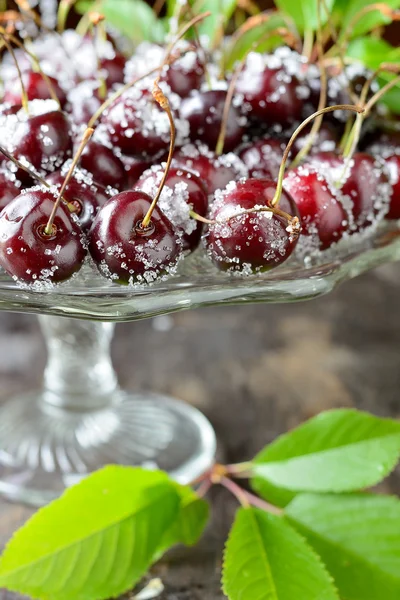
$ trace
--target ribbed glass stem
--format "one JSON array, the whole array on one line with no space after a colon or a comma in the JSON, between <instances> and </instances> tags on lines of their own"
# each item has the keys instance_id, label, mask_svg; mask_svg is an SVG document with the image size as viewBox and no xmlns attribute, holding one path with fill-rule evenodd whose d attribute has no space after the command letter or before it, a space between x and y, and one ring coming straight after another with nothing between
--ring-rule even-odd
<instances>
[{"instance_id":1,"label":"ribbed glass stem","mask_svg":"<svg viewBox=\"0 0 400 600\"><path fill-rule=\"evenodd\" d=\"M111 362L110 351L110 344L114 329L114 324L79 320L61 317L45 316L39 316L39 320L45 339L48 351L48 360L44 375L44 402L65 409L83 411L103 408L109 404L118 386L116 375Z\"/></svg>"}]
</instances>

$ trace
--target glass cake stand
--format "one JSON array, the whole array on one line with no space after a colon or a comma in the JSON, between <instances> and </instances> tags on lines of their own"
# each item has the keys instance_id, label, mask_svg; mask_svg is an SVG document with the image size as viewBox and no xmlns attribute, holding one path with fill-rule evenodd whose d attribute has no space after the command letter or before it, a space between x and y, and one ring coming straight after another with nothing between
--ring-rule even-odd
<instances>
[{"instance_id":1,"label":"glass cake stand","mask_svg":"<svg viewBox=\"0 0 400 600\"><path fill-rule=\"evenodd\" d=\"M8 498L38 506L58 496L63 489L104 464L125 464L164 469L180 482L186 483L197 477L213 463L216 445L215 434L208 420L196 409L182 402L165 396L146 393L128 393L120 389L110 358L110 345L114 324L207 305L259 302L283 303L312 299L327 293L340 283L384 263L400 259L400 231L386 230L366 239L340 247L331 255L325 253L308 266L293 261L265 274L247 277L230 276L216 271L200 252L184 260L177 276L153 286L130 288L110 283L103 279L89 266L74 279L50 290L21 289L8 276L0 274L0 310L38 314L48 350L48 361L41 390L8 400L0 406L0 493Z\"/></svg>"}]
</instances>

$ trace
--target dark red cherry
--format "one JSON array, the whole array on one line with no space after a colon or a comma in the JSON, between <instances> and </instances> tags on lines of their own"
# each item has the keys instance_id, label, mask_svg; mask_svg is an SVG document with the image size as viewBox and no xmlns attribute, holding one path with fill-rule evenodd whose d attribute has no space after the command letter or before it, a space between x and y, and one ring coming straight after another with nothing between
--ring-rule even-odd
<instances>
[{"instance_id":1,"label":"dark red cherry","mask_svg":"<svg viewBox=\"0 0 400 600\"><path fill-rule=\"evenodd\" d=\"M284 142L276 138L267 137L248 144L240 151L239 156L248 168L249 176L253 178L266 178L277 179L280 166L285 146Z\"/></svg>"},{"instance_id":2,"label":"dark red cherry","mask_svg":"<svg viewBox=\"0 0 400 600\"><path fill-rule=\"evenodd\" d=\"M70 180L63 195L68 202L73 205L76 211L75 214L83 231L90 228L95 216L99 210L100 204L97 198L97 189L92 183L90 176L86 177L82 171L76 171ZM65 179L65 175L58 171L48 176L47 181L53 185L60 189Z\"/></svg>"},{"instance_id":3,"label":"dark red cherry","mask_svg":"<svg viewBox=\"0 0 400 600\"><path fill-rule=\"evenodd\" d=\"M144 283L149 283L168 273L172 273L181 253L180 241L167 217L156 207L153 213L149 227L145 229L141 229L141 224L152 202L152 198L143 192L138 190L121 192L109 200L100 210L95 220L89 235L89 250L102 275L123 284Z\"/></svg>"},{"instance_id":4,"label":"dark red cherry","mask_svg":"<svg viewBox=\"0 0 400 600\"><path fill-rule=\"evenodd\" d=\"M204 65L200 60L198 54L194 52L189 52L183 56L170 66L163 77L170 87L171 90L183 98L187 97L193 90L199 90L204 78Z\"/></svg>"},{"instance_id":5,"label":"dark red cherry","mask_svg":"<svg viewBox=\"0 0 400 600\"><path fill-rule=\"evenodd\" d=\"M260 64L259 60L253 61L254 53L250 53L247 62L238 79L236 86L236 92L243 95L244 102L243 107L251 117L271 125L278 124L285 126L301 118L304 99L300 90L300 83L296 76L289 73L283 66L279 68L271 68Z\"/></svg>"},{"instance_id":6,"label":"dark red cherry","mask_svg":"<svg viewBox=\"0 0 400 600\"><path fill-rule=\"evenodd\" d=\"M100 98L99 85L100 85L98 80L84 80L74 87L68 95L68 105L67 107L73 122L78 125L86 125L100 107L104 100Z\"/></svg>"},{"instance_id":7,"label":"dark red cherry","mask_svg":"<svg viewBox=\"0 0 400 600\"><path fill-rule=\"evenodd\" d=\"M141 157L152 157L163 154L167 149L170 139L170 126L168 117L165 111L161 109L152 97L150 91L133 88L116 100L103 114L102 122L112 143L116 145L124 154ZM175 121L179 139L179 120Z\"/></svg>"},{"instance_id":8,"label":"dark red cherry","mask_svg":"<svg viewBox=\"0 0 400 600\"><path fill-rule=\"evenodd\" d=\"M145 171L151 167L151 161L141 158L129 156L123 154L119 154L118 156L123 164L125 172L124 179L123 190L131 189L131 188L135 187L136 183L139 178Z\"/></svg>"},{"instance_id":9,"label":"dark red cherry","mask_svg":"<svg viewBox=\"0 0 400 600\"><path fill-rule=\"evenodd\" d=\"M100 61L100 68L102 73L104 73L106 85L108 89L112 87L115 84L124 82L124 69L126 62L125 57L121 54L116 52L114 58L102 58Z\"/></svg>"},{"instance_id":10,"label":"dark red cherry","mask_svg":"<svg viewBox=\"0 0 400 600\"><path fill-rule=\"evenodd\" d=\"M21 183L17 180L15 175L6 168L0 168L0 212L7 205L17 196L21 193Z\"/></svg>"},{"instance_id":11,"label":"dark red cherry","mask_svg":"<svg viewBox=\"0 0 400 600\"><path fill-rule=\"evenodd\" d=\"M205 218L208 210L208 202L207 191L200 178L188 170L179 167L169 169L164 188L159 199L158 206L163 213L167 216L175 228L182 231L182 237L183 249L193 251L199 244L202 231L202 223L191 218L189 214L190 208ZM165 169L160 165L145 172L139 179L135 187L154 197L161 182Z\"/></svg>"},{"instance_id":12,"label":"dark red cherry","mask_svg":"<svg viewBox=\"0 0 400 600\"><path fill-rule=\"evenodd\" d=\"M51 172L58 168L68 157L71 153L72 146L72 142L69 130L69 122L65 114L60 111L53 111L24 119L18 122L13 133L10 150L16 159L26 161L42 174Z\"/></svg>"},{"instance_id":13,"label":"dark red cherry","mask_svg":"<svg viewBox=\"0 0 400 600\"><path fill-rule=\"evenodd\" d=\"M96 181L104 186L110 186L119 190L124 189L127 177L123 163L115 154L111 148L96 141L90 141L85 148L80 160L80 165L85 169L91 173Z\"/></svg>"},{"instance_id":14,"label":"dark red cherry","mask_svg":"<svg viewBox=\"0 0 400 600\"><path fill-rule=\"evenodd\" d=\"M284 187L294 200L299 211L302 229L302 234L313 237L321 250L328 248L342 237L348 223L348 216L340 201L338 191L317 171L304 165L288 173L284 180Z\"/></svg>"},{"instance_id":15,"label":"dark red cherry","mask_svg":"<svg viewBox=\"0 0 400 600\"><path fill-rule=\"evenodd\" d=\"M211 208L210 217L220 222L214 225L210 225L207 241L208 253L215 264L222 270L237 271L248 273L268 270L284 262L290 255L296 246L298 235L290 230L288 220L269 211L261 211L239 215L238 213L258 207L268 207L275 193L276 183L269 179L249 179L235 184L231 184L223 191L217 192L214 203ZM292 216L298 216L296 204L287 192L283 191L278 207Z\"/></svg>"},{"instance_id":16,"label":"dark red cherry","mask_svg":"<svg viewBox=\"0 0 400 600\"><path fill-rule=\"evenodd\" d=\"M45 228L54 205L56 197L49 191L37 188L33 188L18 196L7 205L0 214L0 265L14 278L25 283L44 282L58 282L68 279L81 268L86 252L82 237L82 230L64 206L60 205L57 210L51 235L46 235Z\"/></svg>"},{"instance_id":17,"label":"dark red cherry","mask_svg":"<svg viewBox=\"0 0 400 600\"><path fill-rule=\"evenodd\" d=\"M183 100L180 109L180 113L182 117L188 120L190 127L190 139L193 141L199 140L207 144L210 149L214 150L218 140L221 127L223 113L227 92L224 90L210 90L202 92L195 92ZM229 152L238 146L241 142L245 132L246 118L241 113L237 106L231 103L228 115L224 145L224 151Z\"/></svg>"},{"instance_id":18,"label":"dark red cherry","mask_svg":"<svg viewBox=\"0 0 400 600\"><path fill-rule=\"evenodd\" d=\"M354 218L355 229L358 230L362 229L373 223L379 215L386 212L388 206L390 194L390 186L388 176L384 171L382 162L377 160L370 154L360 152L355 154L352 159L350 171L345 180L341 188L341 193L351 199L352 206L351 210Z\"/></svg>"},{"instance_id":19,"label":"dark red cherry","mask_svg":"<svg viewBox=\"0 0 400 600\"><path fill-rule=\"evenodd\" d=\"M392 189L390 195L390 200L389 209L385 217L387 220L395 220L400 219L400 155L393 153L385 158L385 164L387 168Z\"/></svg>"},{"instance_id":20,"label":"dark red cherry","mask_svg":"<svg viewBox=\"0 0 400 600\"><path fill-rule=\"evenodd\" d=\"M199 144L197 145L187 145L174 154L174 166L179 166L192 171L199 176L208 189L208 193L212 194L218 189L223 189L231 181L236 181L243 177L247 177L247 169L242 160L236 154L232 153L225 154L218 157L204 145Z\"/></svg>"},{"instance_id":21,"label":"dark red cherry","mask_svg":"<svg viewBox=\"0 0 400 600\"><path fill-rule=\"evenodd\" d=\"M22 80L27 94L28 100L33 100L37 99L44 100L52 98L48 83L40 72L28 71L22 73ZM3 101L12 104L21 104L21 82L17 77L16 79L8 82L4 94ZM65 93L60 86L57 80L53 77L48 76L48 80L50 81L52 88L62 107L64 107L67 98Z\"/></svg>"}]
</instances>

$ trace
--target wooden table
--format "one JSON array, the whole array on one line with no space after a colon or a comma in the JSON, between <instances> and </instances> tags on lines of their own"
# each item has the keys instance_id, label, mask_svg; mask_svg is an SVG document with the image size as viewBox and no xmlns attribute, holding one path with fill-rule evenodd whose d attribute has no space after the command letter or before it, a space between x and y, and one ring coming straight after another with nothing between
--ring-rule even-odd
<instances>
[{"instance_id":1,"label":"wooden table","mask_svg":"<svg viewBox=\"0 0 400 600\"><path fill-rule=\"evenodd\" d=\"M381 415L400 417L400 319L398 314L400 301L400 265L388 265L346 284L327 297L307 303L275 306L260 305L199 310L137 323L118 325L113 351L116 367L122 384L130 389L148 388L175 396L195 405L210 418L218 434L220 459L231 462L249 459L266 443L282 432L320 411L334 407L355 406ZM176 549L154 568L153 574L161 577L166 587L162 600L222 600L219 584L222 547L235 509L235 501L219 488L212 492L213 523L196 549ZM0 401L10 395L39 386L46 352L35 320L32 316L0 314ZM0 501L0 546L30 514L29 509ZM381 487L386 491L400 492L400 472ZM12 600L19 596L0 591L0 600Z\"/></svg>"}]
</instances>

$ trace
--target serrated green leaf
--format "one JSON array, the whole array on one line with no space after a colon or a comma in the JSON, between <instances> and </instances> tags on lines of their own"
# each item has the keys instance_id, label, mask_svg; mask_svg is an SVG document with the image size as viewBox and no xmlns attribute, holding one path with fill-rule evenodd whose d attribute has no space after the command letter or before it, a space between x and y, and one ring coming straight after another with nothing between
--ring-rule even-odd
<instances>
[{"instance_id":1,"label":"serrated green leaf","mask_svg":"<svg viewBox=\"0 0 400 600\"><path fill-rule=\"evenodd\" d=\"M178 514L172 525L165 533L157 549L157 555L161 555L168 549L174 545L180 543L189 546L194 545L200 538L208 521L209 515L209 506L207 502L197 496L193 489L188 486L183 486L176 483L176 490L180 498L180 506Z\"/></svg>"},{"instance_id":2,"label":"serrated green leaf","mask_svg":"<svg viewBox=\"0 0 400 600\"><path fill-rule=\"evenodd\" d=\"M296 492L281 488L272 484L272 483L259 477L254 477L249 481L252 488L258 495L277 507L283 508L289 504L293 500L296 495Z\"/></svg>"},{"instance_id":3,"label":"serrated green leaf","mask_svg":"<svg viewBox=\"0 0 400 600\"><path fill-rule=\"evenodd\" d=\"M398 600L400 596L400 501L393 497L360 494L340 496L307 494L298 496L286 509L287 518L308 541L319 554L334 578L340 594L346 600Z\"/></svg>"},{"instance_id":4,"label":"serrated green leaf","mask_svg":"<svg viewBox=\"0 0 400 600\"><path fill-rule=\"evenodd\" d=\"M130 588L145 574L153 559L158 545L178 513L179 499L174 483L163 473L157 471L151 472L136 468L113 466L98 471L64 493L62 497L39 511L17 532L8 544L0 560L0 587L48 600L98 600L118 595Z\"/></svg>"},{"instance_id":5,"label":"serrated green leaf","mask_svg":"<svg viewBox=\"0 0 400 600\"><path fill-rule=\"evenodd\" d=\"M219 33L229 20L233 14L237 4L237 0L198 0L190 2L196 8L196 15L210 10L211 14L196 26L200 35L204 35L209 41L210 46L212 46L218 37Z\"/></svg>"},{"instance_id":6,"label":"serrated green leaf","mask_svg":"<svg viewBox=\"0 0 400 600\"><path fill-rule=\"evenodd\" d=\"M235 63L242 60L248 51L254 48L258 52L266 52L270 51L282 42L282 38L278 35L268 36L269 33L275 30L279 27L286 27L286 23L280 14L273 14L268 20L258 25L247 31L239 38L234 42L233 46L229 49L225 59L225 65L227 70L231 70Z\"/></svg>"},{"instance_id":7,"label":"serrated green leaf","mask_svg":"<svg viewBox=\"0 0 400 600\"><path fill-rule=\"evenodd\" d=\"M339 600L331 578L319 558L298 533L281 518L254 508L240 508L237 514L225 548L222 582L224 593L232 600Z\"/></svg>"},{"instance_id":8,"label":"serrated green leaf","mask_svg":"<svg viewBox=\"0 0 400 600\"><path fill-rule=\"evenodd\" d=\"M95 1L90 4L96 5L96 10L102 13L107 21L124 35L136 43L146 40L157 42L161 42L164 40L166 31L163 19L158 19L153 10L144 0L102 0L99 2ZM80 0L75 8L82 14L86 12L89 8L87 0Z\"/></svg>"},{"instance_id":9,"label":"serrated green leaf","mask_svg":"<svg viewBox=\"0 0 400 600\"><path fill-rule=\"evenodd\" d=\"M276 0L275 3L279 9L293 20L299 32L304 32L305 30L316 31L318 27L318 4L319 0ZM335 0L324 0L328 11L331 11ZM323 25L327 19L327 14L326 10L321 10L321 24Z\"/></svg>"},{"instance_id":10,"label":"serrated green leaf","mask_svg":"<svg viewBox=\"0 0 400 600\"><path fill-rule=\"evenodd\" d=\"M391 20L388 16L384 15L380 9L377 9L366 14L352 26L349 32L351 38L354 38L364 34L381 25L389 24ZM357 14L368 6L369 6L375 3L370 0L347 0L341 3L341 37L345 33L348 28ZM392 8L392 9L396 9L400 7L400 0L384 0L383 4Z\"/></svg>"},{"instance_id":11,"label":"serrated green leaf","mask_svg":"<svg viewBox=\"0 0 400 600\"><path fill-rule=\"evenodd\" d=\"M280 437L260 452L254 460L252 470L255 478L269 481L278 487L298 492L304 491L337 492L359 490L376 484L389 474L396 464L400 454L400 423L393 420L379 418L369 414L349 409L340 409L322 413L290 432Z\"/></svg>"}]
</instances>

